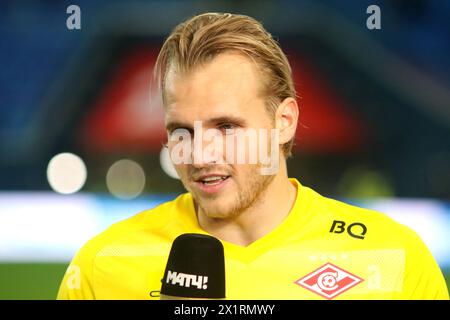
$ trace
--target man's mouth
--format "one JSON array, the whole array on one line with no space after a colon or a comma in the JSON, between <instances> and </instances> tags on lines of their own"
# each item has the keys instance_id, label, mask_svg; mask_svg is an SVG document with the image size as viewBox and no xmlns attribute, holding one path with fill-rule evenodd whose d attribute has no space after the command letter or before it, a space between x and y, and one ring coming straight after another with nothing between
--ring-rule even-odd
<instances>
[{"instance_id":1,"label":"man's mouth","mask_svg":"<svg viewBox=\"0 0 450 320\"><path fill-rule=\"evenodd\" d=\"M199 180L199 182L201 182L206 185L216 185L227 179L230 176L209 176Z\"/></svg>"},{"instance_id":2,"label":"man's mouth","mask_svg":"<svg viewBox=\"0 0 450 320\"><path fill-rule=\"evenodd\" d=\"M199 188L204 192L209 193L215 193L219 191L224 187L226 182L228 181L231 176L230 175L214 174L207 174L209 175L205 175L201 176L194 180Z\"/></svg>"}]
</instances>

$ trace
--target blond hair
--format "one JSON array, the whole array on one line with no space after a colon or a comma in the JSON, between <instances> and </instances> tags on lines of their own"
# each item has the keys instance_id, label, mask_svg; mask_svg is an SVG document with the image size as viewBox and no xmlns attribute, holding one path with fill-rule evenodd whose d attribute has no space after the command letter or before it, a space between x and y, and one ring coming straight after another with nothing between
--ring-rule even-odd
<instances>
[{"instance_id":1,"label":"blond hair","mask_svg":"<svg viewBox=\"0 0 450 320\"><path fill-rule=\"evenodd\" d=\"M211 60L219 54L228 51L234 51L244 54L256 63L263 75L263 93L266 100L266 108L270 115L274 116L278 106L286 97L296 98L295 88L292 77L292 72L287 58L277 43L258 21L250 17L244 15L225 13L205 13L191 18L176 26L164 43L157 58L155 70L158 83L162 92L163 102L165 101L165 78L169 67L173 67L182 72L188 72L201 65ZM290 156L293 143L293 139L282 146L286 158Z\"/></svg>"}]
</instances>

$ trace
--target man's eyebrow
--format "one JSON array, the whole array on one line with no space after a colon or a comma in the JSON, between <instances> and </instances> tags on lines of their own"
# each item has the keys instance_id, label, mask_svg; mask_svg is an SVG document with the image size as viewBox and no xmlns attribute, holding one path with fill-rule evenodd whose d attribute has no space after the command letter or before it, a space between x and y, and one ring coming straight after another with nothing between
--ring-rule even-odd
<instances>
[{"instance_id":1,"label":"man's eyebrow","mask_svg":"<svg viewBox=\"0 0 450 320\"><path fill-rule=\"evenodd\" d=\"M192 126L189 124L184 122L176 121L171 121L166 124L166 130L170 132L171 132L178 128L185 128L189 130L192 130Z\"/></svg>"},{"instance_id":2,"label":"man's eyebrow","mask_svg":"<svg viewBox=\"0 0 450 320\"><path fill-rule=\"evenodd\" d=\"M213 118L207 120L206 122L209 124L232 123L233 124L244 125L247 123L246 122L245 118L244 118L233 116L226 115L226 116L213 117Z\"/></svg>"},{"instance_id":3,"label":"man's eyebrow","mask_svg":"<svg viewBox=\"0 0 450 320\"><path fill-rule=\"evenodd\" d=\"M233 116L225 115L227 116L220 116L211 118L203 122L206 124L211 125L215 125L223 123L228 123L240 125L242 126L246 124L246 122L245 118L244 118ZM179 121L169 121L166 125L166 130L170 132L178 128L184 128L188 130L193 130L193 128L191 124L185 122Z\"/></svg>"}]
</instances>

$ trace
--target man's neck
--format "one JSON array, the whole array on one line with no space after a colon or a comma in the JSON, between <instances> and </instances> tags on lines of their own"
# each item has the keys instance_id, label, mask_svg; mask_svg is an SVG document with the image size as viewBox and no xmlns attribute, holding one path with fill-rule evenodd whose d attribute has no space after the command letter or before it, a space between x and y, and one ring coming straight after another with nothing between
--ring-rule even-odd
<instances>
[{"instance_id":1,"label":"man's neck","mask_svg":"<svg viewBox=\"0 0 450 320\"><path fill-rule=\"evenodd\" d=\"M289 214L295 202L297 191L295 186L288 179L287 172L284 167L275 177L270 183L259 199L257 199L253 205L232 219L218 219L211 218L198 214L199 224L203 230L220 239L241 246L247 246L265 235L277 227Z\"/></svg>"}]
</instances>

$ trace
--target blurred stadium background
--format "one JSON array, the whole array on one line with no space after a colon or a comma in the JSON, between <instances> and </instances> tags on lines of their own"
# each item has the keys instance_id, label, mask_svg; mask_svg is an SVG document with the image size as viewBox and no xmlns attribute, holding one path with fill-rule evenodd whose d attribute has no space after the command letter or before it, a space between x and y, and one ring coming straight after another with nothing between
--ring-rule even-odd
<instances>
[{"instance_id":1,"label":"blurred stadium background","mask_svg":"<svg viewBox=\"0 0 450 320\"><path fill-rule=\"evenodd\" d=\"M164 38L177 23L195 14L208 11L223 11L247 14L257 18L278 39L291 61L301 105L301 125L298 130L294 158L288 161L290 175L325 195L382 211L416 230L432 251L450 283L450 2L434 0L348 1L158 1L3 1L0 5L0 162L0 299L54 299L65 268L77 249L87 240L113 223L176 196L183 191L162 149L165 136L160 100L150 86L153 63ZM375 3L381 7L381 30L368 30L366 7ZM81 30L68 30L66 7L76 3L81 9Z\"/></svg>"}]
</instances>

